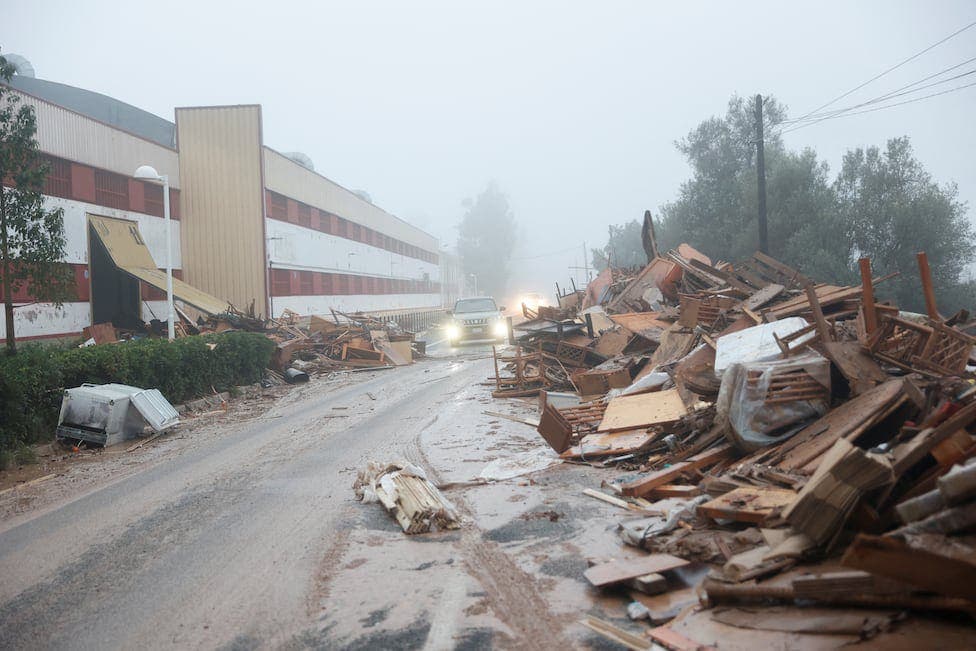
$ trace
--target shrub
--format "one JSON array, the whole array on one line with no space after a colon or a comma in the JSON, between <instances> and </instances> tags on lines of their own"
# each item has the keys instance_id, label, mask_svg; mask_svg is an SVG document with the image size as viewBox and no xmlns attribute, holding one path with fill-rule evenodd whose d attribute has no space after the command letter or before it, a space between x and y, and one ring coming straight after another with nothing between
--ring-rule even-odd
<instances>
[{"instance_id":1,"label":"shrub","mask_svg":"<svg viewBox=\"0 0 976 651\"><path fill-rule=\"evenodd\" d=\"M274 343L260 333L228 332L219 334L181 338L172 342L161 339L147 339L124 343L65 349L36 345L25 345L16 356L0 358L0 450L12 450L49 437L55 428L64 389L87 383L116 383L160 390L171 403L178 403L217 391L223 391L237 385L254 383L261 379L274 349Z\"/></svg>"}]
</instances>

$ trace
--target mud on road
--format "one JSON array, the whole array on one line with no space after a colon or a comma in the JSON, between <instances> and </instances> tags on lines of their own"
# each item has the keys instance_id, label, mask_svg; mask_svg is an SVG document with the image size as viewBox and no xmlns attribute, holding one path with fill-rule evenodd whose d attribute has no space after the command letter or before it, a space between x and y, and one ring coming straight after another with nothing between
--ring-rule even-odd
<instances>
[{"instance_id":1,"label":"mud on road","mask_svg":"<svg viewBox=\"0 0 976 651\"><path fill-rule=\"evenodd\" d=\"M188 421L178 432L131 453L113 455L67 468L62 476L18 492L14 505L0 499L0 646L7 648L469 648L545 648L599 645L577 621L588 612L612 619L621 612L616 602L604 612L602 599L583 584L581 551L620 554L620 546L608 525L615 508L580 495L581 488L599 480L590 468L564 465L502 482L469 485L489 461L535 451L545 445L531 427L482 414L489 409L531 417L530 403L491 401L485 381L491 372L490 347L465 347L409 367L313 381L302 387L233 404L229 412ZM446 491L466 519L460 530L407 537L379 505L357 503L350 486L366 460L405 458L426 468L434 480L457 486Z\"/></svg>"}]
</instances>

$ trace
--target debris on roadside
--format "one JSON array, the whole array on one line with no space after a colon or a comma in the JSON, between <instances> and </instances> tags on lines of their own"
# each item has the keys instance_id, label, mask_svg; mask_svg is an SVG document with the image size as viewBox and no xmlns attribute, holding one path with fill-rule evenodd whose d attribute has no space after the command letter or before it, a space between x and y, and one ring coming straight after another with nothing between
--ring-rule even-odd
<instances>
[{"instance_id":1,"label":"debris on roadside","mask_svg":"<svg viewBox=\"0 0 976 651\"><path fill-rule=\"evenodd\" d=\"M415 333L404 330L395 322L387 322L366 314L331 311L331 319L318 315L302 316L290 311L275 319L262 320L249 313L241 312L232 307L222 314L202 314L193 322L185 311L177 309L177 336L220 333L237 330L263 333L277 344L268 374L279 383L301 383L307 381L311 374L353 369L388 368L412 364L414 360L425 357L425 342L416 340ZM110 323L96 324L85 329L83 346L114 344L153 335L165 335L165 325L155 321L143 331L117 329Z\"/></svg>"},{"instance_id":2,"label":"debris on roadside","mask_svg":"<svg viewBox=\"0 0 976 651\"><path fill-rule=\"evenodd\" d=\"M56 438L83 441L107 447L141 435L149 431L159 433L180 424L179 414L157 389L145 389L118 384L83 384L81 387L65 389L56 432Z\"/></svg>"},{"instance_id":3,"label":"debris on roadside","mask_svg":"<svg viewBox=\"0 0 976 651\"><path fill-rule=\"evenodd\" d=\"M823 285L761 252L738 264L715 263L685 244L638 270L606 269L585 289L560 297L559 307L523 311L524 322L514 325L514 348L495 350L494 398L539 396L538 434L563 459L618 471L618 477L584 493L631 513L619 526L621 539L631 550L620 559L592 567L585 575L593 585L635 594L628 580L700 563L705 573L684 589L699 588L698 606L648 620L648 603L628 609L632 618L653 625L638 636L591 617L584 625L631 648L650 648L652 640L670 649L714 646L728 630L741 629L817 634L816 626L798 626L788 611L807 604L841 615L849 608L888 609L864 635L871 636L903 619L890 612L976 614L976 363L967 312L945 318L938 313L923 253L919 265L927 314L912 314L875 299L875 286L889 278L871 278L869 260L863 260L860 286ZM676 581L654 584L676 591Z\"/></svg>"},{"instance_id":4,"label":"debris on roadside","mask_svg":"<svg viewBox=\"0 0 976 651\"><path fill-rule=\"evenodd\" d=\"M369 462L364 470L359 472L354 488L358 499L364 503L379 502L394 518L406 534L413 534L460 528L460 518L455 508L427 478L425 472L415 465L405 462L383 463Z\"/></svg>"}]
</instances>

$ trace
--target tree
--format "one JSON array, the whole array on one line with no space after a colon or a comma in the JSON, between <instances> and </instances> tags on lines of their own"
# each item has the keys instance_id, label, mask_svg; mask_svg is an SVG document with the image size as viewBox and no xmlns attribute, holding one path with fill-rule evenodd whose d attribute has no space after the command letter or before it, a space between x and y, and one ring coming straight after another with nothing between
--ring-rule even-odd
<instances>
[{"instance_id":1,"label":"tree","mask_svg":"<svg viewBox=\"0 0 976 651\"><path fill-rule=\"evenodd\" d=\"M20 104L20 97L1 82L10 82L15 68L0 55L0 168L0 286L4 300L7 354L16 353L13 294L24 287L39 301L51 302L60 307L69 289L67 267L62 263L66 244L62 209L46 210L43 203L42 190L49 167L39 158L36 134L36 120L33 107Z\"/></svg>"},{"instance_id":2,"label":"tree","mask_svg":"<svg viewBox=\"0 0 976 651\"><path fill-rule=\"evenodd\" d=\"M494 181L473 201L466 201L467 211L459 226L458 250L462 268L466 275L473 274L477 280L477 286L480 291L489 295L499 295L504 292L510 271L509 264L516 239L516 224L507 198Z\"/></svg>"},{"instance_id":3,"label":"tree","mask_svg":"<svg viewBox=\"0 0 976 651\"><path fill-rule=\"evenodd\" d=\"M636 219L621 225L608 225L608 242L601 249L591 249L592 265L600 272L610 264L616 268L633 266L638 265L643 266L648 260L642 244L641 233L641 224Z\"/></svg>"},{"instance_id":4,"label":"tree","mask_svg":"<svg viewBox=\"0 0 976 651\"><path fill-rule=\"evenodd\" d=\"M883 152L878 146L847 151L834 188L856 256L870 256L876 276L899 271L899 276L879 288L879 294L891 296L904 309L925 312L915 255L919 251L926 251L929 260L936 292L943 309L972 308L973 282L961 283L962 273L976 251L972 241L973 231L966 217L967 205L958 199L958 190L954 184L939 186L916 158L908 137L889 139Z\"/></svg>"}]
</instances>

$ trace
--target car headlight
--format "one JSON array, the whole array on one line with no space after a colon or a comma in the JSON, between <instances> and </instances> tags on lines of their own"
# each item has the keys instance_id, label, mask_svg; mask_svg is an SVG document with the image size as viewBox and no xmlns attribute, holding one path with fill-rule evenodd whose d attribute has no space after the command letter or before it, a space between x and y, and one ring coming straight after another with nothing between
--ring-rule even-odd
<instances>
[{"instance_id":1,"label":"car headlight","mask_svg":"<svg viewBox=\"0 0 976 651\"><path fill-rule=\"evenodd\" d=\"M446 326L445 331L446 335L448 339L453 340L460 338L460 329L457 325L452 323Z\"/></svg>"},{"instance_id":2,"label":"car headlight","mask_svg":"<svg viewBox=\"0 0 976 651\"><path fill-rule=\"evenodd\" d=\"M506 321L500 320L496 321L493 327L493 331L494 335L499 337L507 335L508 331Z\"/></svg>"}]
</instances>

